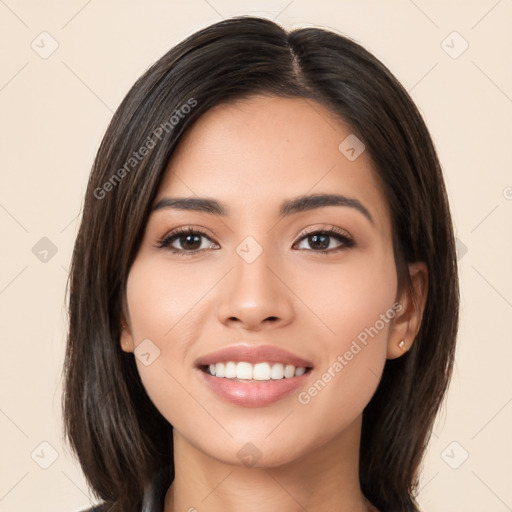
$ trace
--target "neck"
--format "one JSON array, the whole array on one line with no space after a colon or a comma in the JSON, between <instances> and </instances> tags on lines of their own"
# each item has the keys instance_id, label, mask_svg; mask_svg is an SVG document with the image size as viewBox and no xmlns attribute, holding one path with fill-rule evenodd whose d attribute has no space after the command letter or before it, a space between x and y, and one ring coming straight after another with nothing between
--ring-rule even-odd
<instances>
[{"instance_id":1,"label":"neck","mask_svg":"<svg viewBox=\"0 0 512 512\"><path fill-rule=\"evenodd\" d=\"M164 512L193 511L207 510L211 512L258 512L263 509L267 512L297 512L306 510L348 512L366 512L375 510L365 498L360 489L358 472L361 416L330 442L322 446L314 447L291 462L270 467L253 467L229 465L209 456L192 445L177 431L173 430L175 478L166 495Z\"/></svg>"}]
</instances>

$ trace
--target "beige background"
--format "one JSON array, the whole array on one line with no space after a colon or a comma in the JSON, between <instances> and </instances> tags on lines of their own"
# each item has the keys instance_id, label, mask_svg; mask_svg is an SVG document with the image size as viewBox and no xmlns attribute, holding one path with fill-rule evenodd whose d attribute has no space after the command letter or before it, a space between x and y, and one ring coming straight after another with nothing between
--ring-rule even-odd
<instances>
[{"instance_id":1,"label":"beige background","mask_svg":"<svg viewBox=\"0 0 512 512\"><path fill-rule=\"evenodd\" d=\"M459 243L462 315L454 378L425 461L420 497L424 512L503 512L512 509L512 388L511 384L512 252L512 158L510 153L512 130L512 0L449 1L403 0L386 1L194 0L190 2L70 0L64 1L0 0L0 108L1 116L0 191L1 263L0 278L1 385L0 406L0 512L25 511L71 512L89 505L89 492L79 468L64 445L61 433L61 367L64 353L66 321L64 291L85 188L95 152L113 112L137 77L172 46L198 29L226 17L242 13L266 16L288 27L314 25L332 28L357 40L381 59L407 88L423 114L436 144L445 172Z\"/></svg>"}]
</instances>

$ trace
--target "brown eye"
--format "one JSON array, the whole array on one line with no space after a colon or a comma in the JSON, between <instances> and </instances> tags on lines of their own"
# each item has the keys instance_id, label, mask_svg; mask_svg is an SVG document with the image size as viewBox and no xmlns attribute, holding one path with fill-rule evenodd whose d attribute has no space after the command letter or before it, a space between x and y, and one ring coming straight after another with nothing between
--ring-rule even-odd
<instances>
[{"instance_id":1,"label":"brown eye","mask_svg":"<svg viewBox=\"0 0 512 512\"><path fill-rule=\"evenodd\" d=\"M180 228L168 234L156 244L158 248L168 248L173 253L183 255L192 255L207 249L208 247L201 248L202 243L202 239L207 239L211 241L210 237L203 231L199 229L195 229L190 227Z\"/></svg>"},{"instance_id":2,"label":"brown eye","mask_svg":"<svg viewBox=\"0 0 512 512\"><path fill-rule=\"evenodd\" d=\"M343 232L335 228L331 228L327 230L320 230L307 233L300 238L299 242L305 240L310 247L310 251L324 254L327 253L333 253L345 248L349 248L354 246L355 242ZM329 248L333 239L337 240L340 244L338 246Z\"/></svg>"}]
</instances>

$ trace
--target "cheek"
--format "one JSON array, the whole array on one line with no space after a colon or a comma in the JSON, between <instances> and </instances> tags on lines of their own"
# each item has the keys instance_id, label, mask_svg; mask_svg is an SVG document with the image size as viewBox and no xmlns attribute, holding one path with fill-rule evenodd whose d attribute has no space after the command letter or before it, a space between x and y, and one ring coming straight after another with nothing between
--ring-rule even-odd
<instances>
[{"instance_id":1,"label":"cheek","mask_svg":"<svg viewBox=\"0 0 512 512\"><path fill-rule=\"evenodd\" d=\"M145 338L152 338L164 350L169 344L170 340L179 338L178 334L194 327L192 320L194 307L213 285L213 277L209 280L202 279L197 274L177 265L156 259L143 258L139 261L136 260L129 274L127 285L127 301L136 344Z\"/></svg>"},{"instance_id":2,"label":"cheek","mask_svg":"<svg viewBox=\"0 0 512 512\"><path fill-rule=\"evenodd\" d=\"M395 303L397 279L394 259L387 252L378 256L362 254L346 265L334 266L315 275L316 279L310 282L309 293L304 287L302 293L310 299L308 303L321 321L318 331L324 333L317 338L321 363L315 383L299 397L299 402L308 409L310 403L315 405L311 407L335 425L343 418L350 420L360 414L373 395L379 383L386 359L388 334L391 323L399 309Z\"/></svg>"},{"instance_id":3,"label":"cheek","mask_svg":"<svg viewBox=\"0 0 512 512\"><path fill-rule=\"evenodd\" d=\"M191 363L189 355L190 340L199 339L201 326L205 319L198 319L198 312L202 311L200 299L211 289L214 282L213 277L205 274L203 279L195 273L184 271L182 267L159 261L141 258L135 261L129 273L127 284L127 299L133 337L136 350L135 359L141 380L150 398L167 420L174 424L175 417L182 417L187 414L185 405L191 401L183 386L186 382Z\"/></svg>"},{"instance_id":4,"label":"cheek","mask_svg":"<svg viewBox=\"0 0 512 512\"><path fill-rule=\"evenodd\" d=\"M318 320L318 333L323 332L322 339L332 341L328 344L342 349L349 341L375 324L380 318L380 314L385 314L393 305L396 295L397 279L394 259L391 250L378 250L371 251L363 251L353 254L340 264L317 266L308 273L305 268L297 273L307 273L312 276L305 280L303 275L294 283L294 289ZM378 328L387 333L389 322L383 327L379 321Z\"/></svg>"}]
</instances>

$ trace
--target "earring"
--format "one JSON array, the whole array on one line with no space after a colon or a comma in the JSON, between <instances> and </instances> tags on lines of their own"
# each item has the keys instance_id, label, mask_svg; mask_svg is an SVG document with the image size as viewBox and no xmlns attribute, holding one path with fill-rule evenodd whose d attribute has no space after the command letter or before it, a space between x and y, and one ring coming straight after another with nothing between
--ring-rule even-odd
<instances>
[{"instance_id":1,"label":"earring","mask_svg":"<svg viewBox=\"0 0 512 512\"><path fill-rule=\"evenodd\" d=\"M404 351L405 351L405 340L403 339L399 342L398 346Z\"/></svg>"}]
</instances>

